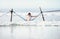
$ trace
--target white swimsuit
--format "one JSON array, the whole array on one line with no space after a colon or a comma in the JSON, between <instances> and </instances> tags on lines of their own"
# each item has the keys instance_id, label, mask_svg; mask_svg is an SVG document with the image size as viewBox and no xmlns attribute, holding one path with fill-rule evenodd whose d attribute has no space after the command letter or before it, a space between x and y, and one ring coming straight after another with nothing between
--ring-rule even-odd
<instances>
[{"instance_id":1,"label":"white swimsuit","mask_svg":"<svg viewBox=\"0 0 60 39\"><path fill-rule=\"evenodd\" d=\"M27 15L27 21L30 21L31 20L31 16Z\"/></svg>"}]
</instances>

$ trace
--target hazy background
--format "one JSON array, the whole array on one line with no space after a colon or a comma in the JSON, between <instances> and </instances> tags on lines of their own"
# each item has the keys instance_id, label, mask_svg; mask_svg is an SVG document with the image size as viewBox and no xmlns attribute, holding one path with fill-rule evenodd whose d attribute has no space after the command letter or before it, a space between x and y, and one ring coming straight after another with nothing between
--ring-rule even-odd
<instances>
[{"instance_id":1,"label":"hazy background","mask_svg":"<svg viewBox=\"0 0 60 39\"><path fill-rule=\"evenodd\" d=\"M5 12L12 8L16 10L14 11L21 12L31 12L29 11L34 12L38 12L39 11L39 7L41 7L43 11L48 10L59 10L60 8L60 0L0 0L0 11L5 11Z\"/></svg>"}]
</instances>

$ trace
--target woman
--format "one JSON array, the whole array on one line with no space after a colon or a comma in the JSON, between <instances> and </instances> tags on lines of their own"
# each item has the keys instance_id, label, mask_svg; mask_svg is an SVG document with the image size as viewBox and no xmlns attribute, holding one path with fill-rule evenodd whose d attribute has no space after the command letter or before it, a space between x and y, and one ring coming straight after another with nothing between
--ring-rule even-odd
<instances>
[{"instance_id":1,"label":"woman","mask_svg":"<svg viewBox=\"0 0 60 39\"><path fill-rule=\"evenodd\" d=\"M32 16L30 12L27 14L27 21L30 21L32 17L38 17L36 16Z\"/></svg>"}]
</instances>

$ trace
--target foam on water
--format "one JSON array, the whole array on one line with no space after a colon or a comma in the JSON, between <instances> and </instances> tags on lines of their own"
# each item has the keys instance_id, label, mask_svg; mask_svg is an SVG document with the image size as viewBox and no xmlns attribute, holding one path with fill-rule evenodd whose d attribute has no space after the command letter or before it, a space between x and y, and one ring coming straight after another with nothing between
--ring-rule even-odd
<instances>
[{"instance_id":1,"label":"foam on water","mask_svg":"<svg viewBox=\"0 0 60 39\"><path fill-rule=\"evenodd\" d=\"M15 26L17 27L13 27L13 32L11 32L11 27L0 27L0 39L60 39L59 35L60 37L60 27L48 27L44 26L46 27L36 26Z\"/></svg>"}]
</instances>

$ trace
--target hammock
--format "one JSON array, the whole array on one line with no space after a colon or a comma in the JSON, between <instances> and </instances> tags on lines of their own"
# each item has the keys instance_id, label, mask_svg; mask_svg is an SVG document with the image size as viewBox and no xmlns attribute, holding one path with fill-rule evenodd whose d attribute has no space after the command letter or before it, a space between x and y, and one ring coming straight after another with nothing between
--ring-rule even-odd
<instances>
[{"instance_id":1,"label":"hammock","mask_svg":"<svg viewBox=\"0 0 60 39\"><path fill-rule=\"evenodd\" d=\"M15 13L17 16L21 18L25 21L28 21L26 19L19 15Z\"/></svg>"}]
</instances>

